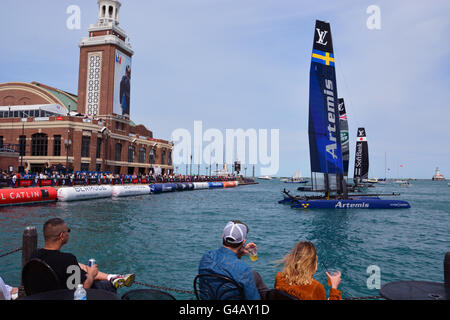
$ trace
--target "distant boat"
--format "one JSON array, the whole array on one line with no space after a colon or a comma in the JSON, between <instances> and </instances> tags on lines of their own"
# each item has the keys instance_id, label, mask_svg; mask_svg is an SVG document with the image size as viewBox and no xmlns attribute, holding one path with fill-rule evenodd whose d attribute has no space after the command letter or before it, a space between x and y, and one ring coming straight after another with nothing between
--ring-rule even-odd
<instances>
[{"instance_id":1,"label":"distant boat","mask_svg":"<svg viewBox=\"0 0 450 320\"><path fill-rule=\"evenodd\" d=\"M272 180L272 177L268 176L261 176L259 177L258 178L258 179L263 180Z\"/></svg>"},{"instance_id":2,"label":"distant boat","mask_svg":"<svg viewBox=\"0 0 450 320\"><path fill-rule=\"evenodd\" d=\"M445 177L441 174L439 169L437 166L434 176L432 178L433 181L445 181Z\"/></svg>"},{"instance_id":3,"label":"distant boat","mask_svg":"<svg viewBox=\"0 0 450 320\"><path fill-rule=\"evenodd\" d=\"M413 185L408 181L405 181L407 182L400 183L400 187L409 187Z\"/></svg>"},{"instance_id":4,"label":"distant boat","mask_svg":"<svg viewBox=\"0 0 450 320\"><path fill-rule=\"evenodd\" d=\"M229 176L228 167L226 163L224 163L223 169L220 169L213 171L213 175L215 176L219 176L224 177Z\"/></svg>"},{"instance_id":5,"label":"distant boat","mask_svg":"<svg viewBox=\"0 0 450 320\"><path fill-rule=\"evenodd\" d=\"M407 180L403 179L398 179L393 182L396 183L400 185L402 187L409 187L413 185Z\"/></svg>"},{"instance_id":6,"label":"distant boat","mask_svg":"<svg viewBox=\"0 0 450 320\"><path fill-rule=\"evenodd\" d=\"M297 170L295 175L292 177L288 179L281 179L280 181L284 182L285 183L307 183L308 181L304 179L299 175L299 171Z\"/></svg>"}]
</instances>

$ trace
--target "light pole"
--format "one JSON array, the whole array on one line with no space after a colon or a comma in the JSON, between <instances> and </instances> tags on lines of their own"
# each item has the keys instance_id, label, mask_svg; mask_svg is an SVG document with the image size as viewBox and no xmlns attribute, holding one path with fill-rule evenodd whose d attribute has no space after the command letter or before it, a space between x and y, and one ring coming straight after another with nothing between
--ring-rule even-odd
<instances>
[{"instance_id":1,"label":"light pole","mask_svg":"<svg viewBox=\"0 0 450 320\"><path fill-rule=\"evenodd\" d=\"M72 144L72 140L68 138L64 140L64 144L66 149L66 173L67 175L68 167L68 163L69 151L70 147Z\"/></svg>"},{"instance_id":2,"label":"light pole","mask_svg":"<svg viewBox=\"0 0 450 320\"><path fill-rule=\"evenodd\" d=\"M26 139L25 137L25 141L23 141L24 137L24 123L22 119L22 136L20 140L20 145L19 150L20 148L21 163L19 172L22 173L24 172L23 163L23 156L25 152L25 149Z\"/></svg>"}]
</instances>

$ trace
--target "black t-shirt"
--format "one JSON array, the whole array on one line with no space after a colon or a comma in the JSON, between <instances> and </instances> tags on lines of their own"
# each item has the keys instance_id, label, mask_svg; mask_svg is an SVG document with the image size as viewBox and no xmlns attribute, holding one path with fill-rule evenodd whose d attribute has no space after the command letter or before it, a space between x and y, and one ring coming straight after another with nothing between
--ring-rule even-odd
<instances>
[{"instance_id":1,"label":"black t-shirt","mask_svg":"<svg viewBox=\"0 0 450 320\"><path fill-rule=\"evenodd\" d=\"M33 253L30 259L35 258L41 259L49 265L55 272L60 280L61 286L63 288L67 288L67 278L73 274L67 272L68 267L73 265L78 266L78 262L76 257L73 254L61 252L57 250L39 249ZM81 284L86 280L86 272L80 268Z\"/></svg>"}]
</instances>

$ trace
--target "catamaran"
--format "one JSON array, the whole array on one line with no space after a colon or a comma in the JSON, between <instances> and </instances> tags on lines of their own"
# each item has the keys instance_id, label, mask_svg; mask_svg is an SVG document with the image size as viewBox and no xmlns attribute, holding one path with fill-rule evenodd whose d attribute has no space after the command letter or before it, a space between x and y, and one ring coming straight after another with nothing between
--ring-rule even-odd
<instances>
[{"instance_id":1,"label":"catamaran","mask_svg":"<svg viewBox=\"0 0 450 320\"><path fill-rule=\"evenodd\" d=\"M293 196L287 190L282 191L285 198L278 203L288 203L294 208L332 208L336 209L359 208L369 209L380 208L410 208L409 202L398 200L384 200L379 197L383 195L364 194L354 195L348 193L347 185L345 178L340 120L340 114L338 108L338 100L335 69L335 61L330 24L322 21L316 20L310 75L309 122L308 132L309 136L311 175L311 191L322 194L317 196ZM399 195L394 193L388 195Z\"/></svg>"}]
</instances>

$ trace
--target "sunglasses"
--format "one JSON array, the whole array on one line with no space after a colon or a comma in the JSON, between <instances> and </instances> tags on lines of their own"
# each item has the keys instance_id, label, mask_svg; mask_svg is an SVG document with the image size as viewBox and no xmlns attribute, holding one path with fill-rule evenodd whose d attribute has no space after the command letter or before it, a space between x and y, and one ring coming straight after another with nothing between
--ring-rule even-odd
<instances>
[{"instance_id":1,"label":"sunglasses","mask_svg":"<svg viewBox=\"0 0 450 320\"><path fill-rule=\"evenodd\" d=\"M69 233L71 232L71 230L69 227L68 229L60 233L61 234L66 232Z\"/></svg>"}]
</instances>

